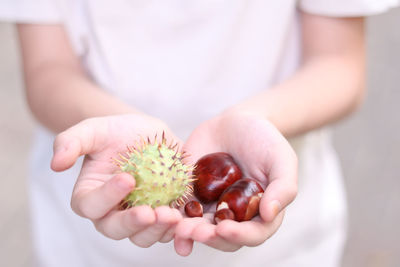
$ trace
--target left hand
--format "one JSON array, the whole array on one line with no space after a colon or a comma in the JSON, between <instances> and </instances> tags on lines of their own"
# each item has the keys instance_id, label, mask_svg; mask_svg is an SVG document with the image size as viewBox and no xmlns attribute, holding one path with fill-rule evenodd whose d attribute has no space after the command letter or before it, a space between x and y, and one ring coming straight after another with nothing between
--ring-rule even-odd
<instances>
[{"instance_id":1,"label":"left hand","mask_svg":"<svg viewBox=\"0 0 400 267\"><path fill-rule=\"evenodd\" d=\"M158 242L169 242L173 237L175 227L182 217L178 210L165 206L158 207L154 209L147 205L136 206L120 211L120 202L135 188L136 182L133 176L128 173L118 172L119 168L110 159L117 157L118 152L126 151L126 146L141 142L140 137L152 137L155 133L159 133L159 140L164 131L166 140L175 140L180 143L165 123L156 118L141 114L122 114L112 116L98 117L86 119L61 133L56 137L54 144L54 154L51 167L56 171L63 171L71 167L80 155L85 155L81 170L76 182L71 199L71 207L75 213L92 221L96 229L107 237L116 240L128 238L131 242L140 247L148 247Z\"/></svg>"},{"instance_id":2,"label":"left hand","mask_svg":"<svg viewBox=\"0 0 400 267\"><path fill-rule=\"evenodd\" d=\"M259 215L250 221L240 222L229 220L224 220L217 225L213 224L213 214L216 206L209 207L203 218L186 218L179 222L175 232L175 250L179 255L186 256L190 254L193 248L193 242L197 241L222 251L235 251L244 246L257 246L261 244L274 234L282 223L285 207L293 201L297 193L297 156L285 138L269 121L254 114L236 111L231 111L205 122L195 129L185 144L184 149L191 155L189 159L193 163L206 154L217 152L228 152L240 166L245 177L250 177L255 179L266 189L260 202Z\"/></svg>"}]
</instances>

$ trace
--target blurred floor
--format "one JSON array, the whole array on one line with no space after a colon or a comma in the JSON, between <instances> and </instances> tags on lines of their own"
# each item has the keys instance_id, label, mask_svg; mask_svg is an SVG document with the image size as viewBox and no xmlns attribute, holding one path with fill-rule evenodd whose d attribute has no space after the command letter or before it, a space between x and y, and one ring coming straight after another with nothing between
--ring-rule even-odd
<instances>
[{"instance_id":1,"label":"blurred floor","mask_svg":"<svg viewBox=\"0 0 400 267\"><path fill-rule=\"evenodd\" d=\"M368 97L365 104L359 112L336 127L335 142L342 161L347 185L350 214L349 231L349 238L343 261L343 266L390 267L400 266L400 245L397 240L400 236L400 189L400 108L398 104L400 100L400 32L397 28L400 24L400 9L396 9L387 14L368 19L368 50L369 54L368 73ZM25 183L27 155L34 123L24 102L16 42L14 29L9 24L0 24L0 145L0 168L3 172L0 183L0 266L15 267L28 266L32 258L30 241L28 208Z\"/></svg>"}]
</instances>

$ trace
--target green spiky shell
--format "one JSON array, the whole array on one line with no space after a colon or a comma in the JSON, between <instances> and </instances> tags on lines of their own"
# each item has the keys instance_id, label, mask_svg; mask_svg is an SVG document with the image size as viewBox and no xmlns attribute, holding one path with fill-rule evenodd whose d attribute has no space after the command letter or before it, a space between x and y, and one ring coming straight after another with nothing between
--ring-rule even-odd
<instances>
[{"instance_id":1,"label":"green spiky shell","mask_svg":"<svg viewBox=\"0 0 400 267\"><path fill-rule=\"evenodd\" d=\"M143 141L140 148L128 147L127 157L120 155L122 161L119 161L120 170L130 173L136 179L136 185L134 190L126 197L122 203L123 208L128 208L133 206L148 205L154 208L162 205L179 206L183 204L185 198L192 193L192 187L190 184L193 180L191 175L192 167L182 163L183 155L176 150L177 145L171 146L166 146L166 141L163 134L161 144L155 140L152 144L150 141Z\"/></svg>"}]
</instances>

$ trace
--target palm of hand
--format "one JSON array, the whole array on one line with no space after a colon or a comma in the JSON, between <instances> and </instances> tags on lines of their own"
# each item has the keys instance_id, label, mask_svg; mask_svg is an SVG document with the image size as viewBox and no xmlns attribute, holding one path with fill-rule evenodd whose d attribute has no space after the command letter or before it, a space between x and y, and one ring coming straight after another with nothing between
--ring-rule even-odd
<instances>
[{"instance_id":1,"label":"palm of hand","mask_svg":"<svg viewBox=\"0 0 400 267\"><path fill-rule=\"evenodd\" d=\"M135 145L141 142L141 138L154 137L154 133L159 133L159 141L164 130L166 140L176 140L165 125L159 121L152 118L135 115L121 115L86 120L61 133L55 140L55 153L52 163L52 168L57 171L61 171L71 167L80 155L85 155L85 157L80 174L74 188L71 201L71 205L74 211L81 216L90 219L101 233L113 239L129 238L134 243L142 247L147 247L158 241L167 242L172 239L174 226L182 217L177 210L166 207L160 207L153 210L148 206L141 206L122 211L118 209L120 201L134 188L135 184L133 177L126 173L115 174L118 170L118 166L111 160L118 157L118 152L125 152L127 145Z\"/></svg>"},{"instance_id":2,"label":"palm of hand","mask_svg":"<svg viewBox=\"0 0 400 267\"><path fill-rule=\"evenodd\" d=\"M269 182L267 191L260 203L260 217L248 222L239 223L227 220L222 222L216 226L211 223L212 217L210 213L203 218L188 218L183 220L179 211L168 207L159 207L154 210L147 206L134 207L123 211L118 210L118 204L135 186L134 180L129 174L123 173L112 175L118 168L110 159L126 149L126 145L131 145L140 140L140 136L146 137L165 130L167 140L177 140L159 120L139 115L125 115L97 118L84 121L60 134L55 140L55 152L52 162L52 168L57 171L62 171L71 167L80 155L86 155L78 180L75 186L71 202L71 206L76 213L91 220L99 231L110 238L117 239L129 238L133 243L142 247L148 247L158 241L167 242L175 238L175 248L180 255L188 255L191 251L194 239L221 250L230 251L236 250L244 245L254 246L263 242L278 229L283 217L283 212L276 216L278 212L293 200L295 194L296 168L296 157L286 141L272 125L264 120L251 116L234 114L211 120L199 126L190 137L183 148L192 155L189 160L193 162L205 154L222 151L229 153L239 162L245 175L259 180L264 186ZM278 201L279 207L274 202Z\"/></svg>"},{"instance_id":3,"label":"palm of hand","mask_svg":"<svg viewBox=\"0 0 400 267\"><path fill-rule=\"evenodd\" d=\"M129 115L130 116L124 116L110 117L109 119L99 122L91 122L93 125L87 131L96 129L93 135L91 146L92 146L92 152L86 155L77 184L77 187L87 188L92 189L100 186L107 182L119 169L114 159L118 159L120 153L124 154L127 150L128 145L140 146L144 142L143 140L151 137L152 142L156 136L155 133L159 133L159 138L161 138L161 133L166 130L165 126L157 122L151 123L153 121L145 120L141 117ZM176 140L168 131L166 138Z\"/></svg>"},{"instance_id":4,"label":"palm of hand","mask_svg":"<svg viewBox=\"0 0 400 267\"><path fill-rule=\"evenodd\" d=\"M215 204L204 208L209 211L203 218L186 218L178 225L175 240L175 247L177 252L182 255L188 255L192 250L193 240L201 242L218 249L226 251L233 251L238 249L242 246L255 246L260 244L270 237L279 227L283 218L283 212L278 213L295 197L297 173L296 175L296 157L286 140L272 124L265 120L251 115L237 114L229 114L221 118L216 118L202 124L194 131L185 144L184 148L191 156L190 161L195 162L203 155L215 152L226 152L232 155L240 166L245 177L250 177L258 180L264 188L268 185L267 189L260 203L260 216L251 221L239 223L230 220L224 221L216 225L212 224L212 220Z\"/></svg>"}]
</instances>

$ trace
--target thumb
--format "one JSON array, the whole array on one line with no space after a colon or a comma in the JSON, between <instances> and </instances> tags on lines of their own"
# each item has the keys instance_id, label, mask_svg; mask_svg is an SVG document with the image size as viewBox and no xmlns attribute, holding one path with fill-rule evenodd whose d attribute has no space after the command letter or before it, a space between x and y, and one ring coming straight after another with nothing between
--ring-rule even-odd
<instances>
[{"instance_id":1,"label":"thumb","mask_svg":"<svg viewBox=\"0 0 400 267\"><path fill-rule=\"evenodd\" d=\"M272 222L278 214L290 204L295 198L297 194L297 156L291 148L287 146L286 148L279 151L276 155L269 174L270 183L268 185L264 193L260 203L260 216L267 222Z\"/></svg>"},{"instance_id":2,"label":"thumb","mask_svg":"<svg viewBox=\"0 0 400 267\"><path fill-rule=\"evenodd\" d=\"M57 135L54 141L53 148L53 157L51 163L51 169L55 171L63 171L72 167L75 163L79 156L85 155L94 152L99 143L99 139L98 136L101 136L102 129L96 123L95 119L87 119L75 125L61 133Z\"/></svg>"}]
</instances>

